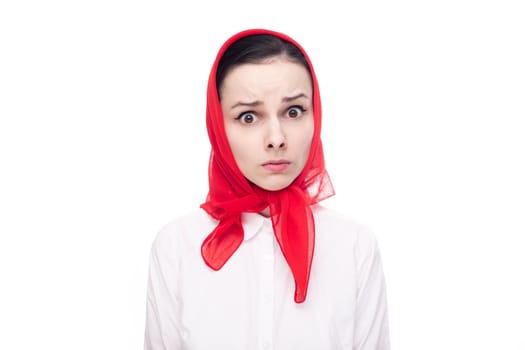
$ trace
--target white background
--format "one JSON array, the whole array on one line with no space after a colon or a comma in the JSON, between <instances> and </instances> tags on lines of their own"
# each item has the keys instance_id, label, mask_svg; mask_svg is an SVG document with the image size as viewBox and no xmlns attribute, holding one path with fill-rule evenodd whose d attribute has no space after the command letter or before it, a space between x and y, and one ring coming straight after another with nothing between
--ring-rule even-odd
<instances>
[{"instance_id":1,"label":"white background","mask_svg":"<svg viewBox=\"0 0 525 350\"><path fill-rule=\"evenodd\" d=\"M366 1L337 5L329 2L237 1L182 2L178 1L54 1L2 1L0 8L0 349L142 349L149 248L157 231L171 219L202 204L206 194L209 145L205 127L205 94L208 73L219 46L233 33L254 26L286 32L302 44L311 57L319 79L324 110L323 136L327 166L338 195L324 202L373 227L380 243L387 281L393 350L525 349L525 63L525 13L521 1Z\"/></svg>"}]
</instances>

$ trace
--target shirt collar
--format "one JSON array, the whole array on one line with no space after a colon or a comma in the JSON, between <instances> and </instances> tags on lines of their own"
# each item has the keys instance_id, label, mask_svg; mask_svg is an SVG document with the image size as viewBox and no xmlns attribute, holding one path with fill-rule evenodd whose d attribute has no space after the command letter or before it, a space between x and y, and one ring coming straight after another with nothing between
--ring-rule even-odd
<instances>
[{"instance_id":1,"label":"shirt collar","mask_svg":"<svg viewBox=\"0 0 525 350\"><path fill-rule=\"evenodd\" d=\"M257 213L250 213L246 212L241 214L241 221L243 226L244 232L244 242L251 239L260 232L265 225L269 225L271 228L271 219L263 216Z\"/></svg>"}]
</instances>

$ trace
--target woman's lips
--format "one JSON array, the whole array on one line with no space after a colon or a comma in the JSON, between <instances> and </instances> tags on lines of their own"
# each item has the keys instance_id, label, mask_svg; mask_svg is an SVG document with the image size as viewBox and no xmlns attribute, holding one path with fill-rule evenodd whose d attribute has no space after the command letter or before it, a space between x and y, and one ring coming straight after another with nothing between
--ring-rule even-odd
<instances>
[{"instance_id":1,"label":"woman's lips","mask_svg":"<svg viewBox=\"0 0 525 350\"><path fill-rule=\"evenodd\" d=\"M288 169L291 163L291 162L284 160L273 160L263 164L263 167L267 170L273 172L282 172Z\"/></svg>"}]
</instances>

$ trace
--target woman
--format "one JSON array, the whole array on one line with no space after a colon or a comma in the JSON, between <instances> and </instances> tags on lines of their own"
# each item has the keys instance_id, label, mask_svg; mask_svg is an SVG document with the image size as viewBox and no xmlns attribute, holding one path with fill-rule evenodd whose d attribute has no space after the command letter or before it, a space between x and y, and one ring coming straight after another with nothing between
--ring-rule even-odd
<instances>
[{"instance_id":1,"label":"woman","mask_svg":"<svg viewBox=\"0 0 525 350\"><path fill-rule=\"evenodd\" d=\"M283 33L260 29L242 31L228 39L221 48L210 73L207 96L207 126L212 149L209 167L209 194L201 209L172 221L160 231L152 247L148 291L145 349L303 349L389 349L388 318L385 286L379 250L373 233L364 226L317 204L334 193L324 162L321 140L321 106L317 80L309 58L299 44Z\"/></svg>"}]
</instances>

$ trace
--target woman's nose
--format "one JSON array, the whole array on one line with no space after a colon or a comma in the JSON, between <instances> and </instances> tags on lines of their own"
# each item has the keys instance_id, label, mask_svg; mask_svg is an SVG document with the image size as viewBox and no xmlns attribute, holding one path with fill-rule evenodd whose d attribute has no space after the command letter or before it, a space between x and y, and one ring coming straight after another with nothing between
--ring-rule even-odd
<instances>
[{"instance_id":1,"label":"woman's nose","mask_svg":"<svg viewBox=\"0 0 525 350\"><path fill-rule=\"evenodd\" d=\"M277 119L272 119L268 124L268 131L266 143L266 149L284 149L286 146L286 137L282 128L281 122Z\"/></svg>"}]
</instances>

